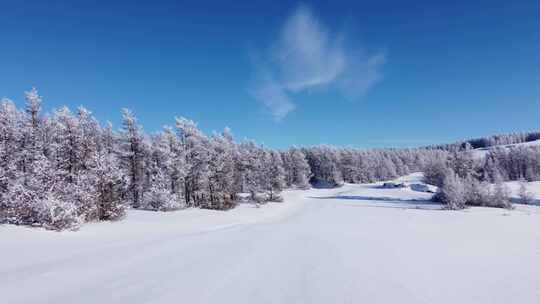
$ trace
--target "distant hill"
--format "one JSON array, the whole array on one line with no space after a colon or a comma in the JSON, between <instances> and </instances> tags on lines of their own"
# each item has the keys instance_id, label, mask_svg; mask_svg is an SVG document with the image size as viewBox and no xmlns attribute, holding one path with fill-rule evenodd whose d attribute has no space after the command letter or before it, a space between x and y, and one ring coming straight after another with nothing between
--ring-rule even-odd
<instances>
[{"instance_id":1,"label":"distant hill","mask_svg":"<svg viewBox=\"0 0 540 304\"><path fill-rule=\"evenodd\" d=\"M458 151L474 149L477 150L489 150L490 147L499 146L505 146L509 147L513 145L526 143L530 143L533 145L537 145L540 143L534 143L540 141L540 131L531 131L529 132L521 132L488 136L479 138L469 139L447 144L439 144L427 146L426 148L450 151Z\"/></svg>"}]
</instances>

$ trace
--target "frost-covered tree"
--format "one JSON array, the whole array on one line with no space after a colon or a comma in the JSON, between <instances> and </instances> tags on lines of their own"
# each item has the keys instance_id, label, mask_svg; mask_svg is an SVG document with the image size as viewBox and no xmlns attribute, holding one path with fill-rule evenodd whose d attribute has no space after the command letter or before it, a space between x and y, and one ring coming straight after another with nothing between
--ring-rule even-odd
<instances>
[{"instance_id":1,"label":"frost-covered tree","mask_svg":"<svg viewBox=\"0 0 540 304\"><path fill-rule=\"evenodd\" d=\"M215 134L210 138L209 145L210 146L208 164L208 188L209 200L206 204L206 207L214 209L228 209L234 207L234 172L235 168L234 163L234 151L232 139L229 135L229 131L226 129L223 134Z\"/></svg>"},{"instance_id":2,"label":"frost-covered tree","mask_svg":"<svg viewBox=\"0 0 540 304\"><path fill-rule=\"evenodd\" d=\"M533 202L533 198L532 194L527 188L526 182L523 180L521 180L518 194L519 196L519 203L529 205L527 204L531 204Z\"/></svg>"},{"instance_id":3,"label":"frost-covered tree","mask_svg":"<svg viewBox=\"0 0 540 304\"><path fill-rule=\"evenodd\" d=\"M83 136L81 128L78 121L67 107L62 107L62 108L54 112L52 120L54 124L54 130L56 131L54 135L55 149L54 153L55 157L58 176L68 183L74 183L80 169L82 160L80 157L82 153L80 150L82 145Z\"/></svg>"},{"instance_id":4,"label":"frost-covered tree","mask_svg":"<svg viewBox=\"0 0 540 304\"><path fill-rule=\"evenodd\" d=\"M209 155L210 155L208 138L198 129L196 124L191 120L181 117L176 117L176 127L180 145L181 145L185 158L185 166L186 174L184 180L184 195L186 204L191 207L198 207L203 202L208 199L208 194L206 190L206 184L208 180L209 171L208 166Z\"/></svg>"},{"instance_id":5,"label":"frost-covered tree","mask_svg":"<svg viewBox=\"0 0 540 304\"><path fill-rule=\"evenodd\" d=\"M482 173L483 179L490 182L494 182L496 178L502 178L503 174L501 171L501 167L500 162L505 158L505 154L503 150L495 149L489 153L485 158L485 162L482 168Z\"/></svg>"},{"instance_id":6,"label":"frost-covered tree","mask_svg":"<svg viewBox=\"0 0 540 304\"><path fill-rule=\"evenodd\" d=\"M309 188L309 179L311 175L311 170L305 155L303 151L296 147L292 147L285 153L288 157L290 163L288 175L290 175L290 182L287 186L295 186L301 189Z\"/></svg>"},{"instance_id":7,"label":"frost-covered tree","mask_svg":"<svg viewBox=\"0 0 540 304\"><path fill-rule=\"evenodd\" d=\"M282 201L280 194L285 186L285 172L283 168L283 163L280 155L278 152L271 150L264 151L263 166L263 170L264 174L261 175L264 190L265 190L268 196L268 201Z\"/></svg>"},{"instance_id":8,"label":"frost-covered tree","mask_svg":"<svg viewBox=\"0 0 540 304\"><path fill-rule=\"evenodd\" d=\"M158 167L152 172L151 181L151 185L149 189L145 193L142 207L146 209L160 211L168 211L175 210L179 209L183 207L183 201L179 198L177 194L170 191L170 182L167 177L162 168Z\"/></svg>"},{"instance_id":9,"label":"frost-covered tree","mask_svg":"<svg viewBox=\"0 0 540 304\"><path fill-rule=\"evenodd\" d=\"M21 157L20 145L23 138L22 129L22 114L11 100L7 99L2 99L0 106L0 209L8 203L5 198L7 191L11 184L15 183L20 179L20 174L18 165Z\"/></svg>"},{"instance_id":10,"label":"frost-covered tree","mask_svg":"<svg viewBox=\"0 0 540 304\"><path fill-rule=\"evenodd\" d=\"M243 189L250 194L252 199L255 200L259 192L264 191L264 182L265 178L264 164L265 154L263 149L252 141L246 141L240 144L242 170L243 174L242 179Z\"/></svg>"},{"instance_id":11,"label":"frost-covered tree","mask_svg":"<svg viewBox=\"0 0 540 304\"><path fill-rule=\"evenodd\" d=\"M57 148L54 154L55 156L56 172L57 178L65 184L61 191L57 194L60 200L65 201L71 201L75 206L76 211L87 220L92 220L97 218L97 208L96 201L97 191L95 188L95 181L88 171L90 168L90 159L89 152L83 151L85 144L93 140L85 135L80 120L72 115L68 108L65 107L55 113L53 120L57 123L53 137ZM95 152L94 148L91 152Z\"/></svg>"},{"instance_id":12,"label":"frost-covered tree","mask_svg":"<svg viewBox=\"0 0 540 304\"><path fill-rule=\"evenodd\" d=\"M128 204L152 210L174 210L186 206L219 209L226 209L234 206L239 193L250 193L253 201L279 200L281 191L287 187L308 188L310 183L317 186L336 187L344 182L355 183L374 182L420 171L425 172L425 181L441 187L437 196L451 209L462 208L466 205L503 207L510 208L508 190L502 181L525 179L529 181L540 180L540 148L535 146L495 148L490 149L485 158L472 158L471 149L496 145L520 143L540 139L540 132L515 133L469 140L451 144L407 149L364 149L342 148L324 145L275 151L251 141L235 142L229 129L208 137L190 119L176 118L176 129L167 128L150 136L144 134L130 110L122 110L122 130L118 135L109 123L103 128L87 109L80 107L73 114L66 106L54 111L50 115L41 113L42 99L35 88L25 93L25 107L19 110L9 99L2 99L0 106L0 222L40 226L52 229L75 229L83 222L98 220L112 220L122 217ZM530 194L523 185L519 194L523 202L531 201Z\"/></svg>"},{"instance_id":13,"label":"frost-covered tree","mask_svg":"<svg viewBox=\"0 0 540 304\"><path fill-rule=\"evenodd\" d=\"M436 159L438 160L433 160L424 167L424 182L428 184L434 185L440 187L443 185L445 177L449 174L449 168L444 160Z\"/></svg>"},{"instance_id":14,"label":"frost-covered tree","mask_svg":"<svg viewBox=\"0 0 540 304\"><path fill-rule=\"evenodd\" d=\"M437 196L439 199L447 208L452 210L463 209L465 206L467 198L465 187L461 178L451 169L448 174L446 174L443 182L441 186L438 191Z\"/></svg>"},{"instance_id":15,"label":"frost-covered tree","mask_svg":"<svg viewBox=\"0 0 540 304\"><path fill-rule=\"evenodd\" d=\"M339 169L340 158L339 157L338 150L334 147L323 145L317 146L306 149L304 151L312 172L311 183L318 187L335 187L340 185L343 183L342 174Z\"/></svg>"},{"instance_id":16,"label":"frost-covered tree","mask_svg":"<svg viewBox=\"0 0 540 304\"><path fill-rule=\"evenodd\" d=\"M129 109L122 109L122 122L123 126L121 134L122 142L121 152L122 166L126 170L126 174L129 176L128 195L132 201L132 206L136 208L140 207L143 194L143 183L145 148L144 137L135 117Z\"/></svg>"},{"instance_id":17,"label":"frost-covered tree","mask_svg":"<svg viewBox=\"0 0 540 304\"><path fill-rule=\"evenodd\" d=\"M359 167L356 163L357 159L355 156L355 151L351 149L342 149L340 156L340 162L339 166L342 173L342 176L345 182L352 183L358 182L358 175L359 175L358 171Z\"/></svg>"},{"instance_id":18,"label":"frost-covered tree","mask_svg":"<svg viewBox=\"0 0 540 304\"><path fill-rule=\"evenodd\" d=\"M23 137L21 142L20 157L20 161L22 170L25 180L32 175L34 163L41 158L43 150L42 132L43 130L43 121L41 115L41 105L42 99L34 87L30 91L25 93L25 98L26 102L24 122L22 128Z\"/></svg>"},{"instance_id":19,"label":"frost-covered tree","mask_svg":"<svg viewBox=\"0 0 540 304\"><path fill-rule=\"evenodd\" d=\"M462 152L455 152L451 153L448 162L451 166L453 170L460 178L464 179L469 176L474 174L474 160L472 155L469 150L466 150Z\"/></svg>"},{"instance_id":20,"label":"frost-covered tree","mask_svg":"<svg viewBox=\"0 0 540 304\"><path fill-rule=\"evenodd\" d=\"M503 182L502 178L500 177L496 177L493 193L492 192L491 198L488 205L493 207L508 208L512 208L512 205L510 201L510 192L508 188Z\"/></svg>"},{"instance_id":21,"label":"frost-covered tree","mask_svg":"<svg viewBox=\"0 0 540 304\"><path fill-rule=\"evenodd\" d=\"M96 198L96 205L97 219L102 220L111 220L118 219L124 216L127 207L125 202L122 198L125 185L123 177L126 174L120 166L120 162L117 155L113 153L109 150L105 148L95 152L92 156L91 176L97 193Z\"/></svg>"},{"instance_id":22,"label":"frost-covered tree","mask_svg":"<svg viewBox=\"0 0 540 304\"><path fill-rule=\"evenodd\" d=\"M466 204L473 206L488 206L490 201L491 197L490 187L488 183L480 181L470 176L464 179L464 183L466 194Z\"/></svg>"}]
</instances>

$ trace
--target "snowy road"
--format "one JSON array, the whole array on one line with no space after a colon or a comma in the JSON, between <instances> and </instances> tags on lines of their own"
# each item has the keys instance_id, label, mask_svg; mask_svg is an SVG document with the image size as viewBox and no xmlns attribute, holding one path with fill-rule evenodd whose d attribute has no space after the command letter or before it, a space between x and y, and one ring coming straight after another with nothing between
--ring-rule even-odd
<instances>
[{"instance_id":1,"label":"snowy road","mask_svg":"<svg viewBox=\"0 0 540 304\"><path fill-rule=\"evenodd\" d=\"M124 222L86 225L80 232L57 233L19 227L0 226L1 256L0 275L0 295L2 303L320 303L538 303L540 293L540 207L521 207L512 211L478 208L457 212L436 210L438 206L389 199L394 193L365 186L348 185L341 189L288 192L285 204L275 204L261 208L243 207L227 212L189 210L166 214L133 211ZM398 198L409 199L411 194L405 193ZM373 201L373 195L387 198Z\"/></svg>"}]
</instances>

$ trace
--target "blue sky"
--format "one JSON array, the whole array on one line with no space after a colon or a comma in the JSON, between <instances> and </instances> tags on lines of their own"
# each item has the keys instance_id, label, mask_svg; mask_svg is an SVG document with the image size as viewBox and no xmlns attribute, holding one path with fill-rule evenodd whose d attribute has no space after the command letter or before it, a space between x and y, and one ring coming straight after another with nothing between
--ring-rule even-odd
<instances>
[{"instance_id":1,"label":"blue sky","mask_svg":"<svg viewBox=\"0 0 540 304\"><path fill-rule=\"evenodd\" d=\"M415 146L497 133L539 129L540 113L540 1L409 1L200 1L3 1L0 13L0 94L22 104L24 91L35 85L44 97L46 111L64 105L75 107L82 104L91 110L100 121L110 120L118 126L121 107L127 107L133 110L146 131L155 131L165 124L173 124L173 116L186 116L198 122L201 129L207 132L229 126L238 139L252 138L269 146L279 148L291 145L332 144L359 147Z\"/></svg>"}]
</instances>

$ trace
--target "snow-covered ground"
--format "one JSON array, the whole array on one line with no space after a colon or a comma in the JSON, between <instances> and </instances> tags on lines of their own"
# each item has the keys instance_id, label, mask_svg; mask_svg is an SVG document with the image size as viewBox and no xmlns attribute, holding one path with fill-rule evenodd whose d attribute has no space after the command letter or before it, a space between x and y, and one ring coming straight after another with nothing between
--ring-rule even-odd
<instances>
[{"instance_id":1,"label":"snow-covered ground","mask_svg":"<svg viewBox=\"0 0 540 304\"><path fill-rule=\"evenodd\" d=\"M540 293L540 206L519 206L514 210L472 208L461 211L440 210L440 206L426 201L431 194L404 189L382 189L379 184L346 185L342 188L285 192L285 203L272 203L259 208L247 204L226 212L193 209L169 213L130 211L127 218L120 222L87 224L78 232L55 232L6 225L0 226L1 257L0 272L0 303L324 303L538 303ZM422 175L415 174L398 180L411 182L419 179Z\"/></svg>"},{"instance_id":2,"label":"snow-covered ground","mask_svg":"<svg viewBox=\"0 0 540 304\"><path fill-rule=\"evenodd\" d=\"M532 196L533 200L530 204L539 205L540 207L540 181L536 181L534 182L526 182L525 185L527 192L529 192ZM509 182L505 182L505 183L510 191L510 195L513 201L515 202L519 202L519 192L521 184L519 181L511 181Z\"/></svg>"}]
</instances>

